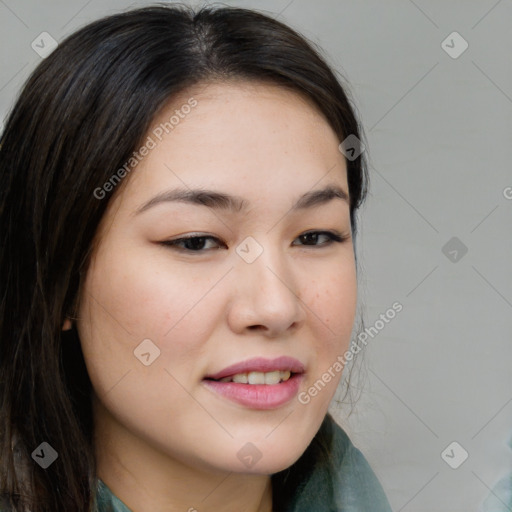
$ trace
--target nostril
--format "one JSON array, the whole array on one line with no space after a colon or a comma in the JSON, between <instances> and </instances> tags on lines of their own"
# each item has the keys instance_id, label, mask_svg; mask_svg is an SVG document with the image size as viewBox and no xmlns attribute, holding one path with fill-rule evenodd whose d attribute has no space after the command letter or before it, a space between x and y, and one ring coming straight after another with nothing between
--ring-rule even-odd
<instances>
[{"instance_id":1,"label":"nostril","mask_svg":"<svg viewBox=\"0 0 512 512\"><path fill-rule=\"evenodd\" d=\"M252 325L248 327L250 330L255 331L265 329L265 327L261 325Z\"/></svg>"}]
</instances>

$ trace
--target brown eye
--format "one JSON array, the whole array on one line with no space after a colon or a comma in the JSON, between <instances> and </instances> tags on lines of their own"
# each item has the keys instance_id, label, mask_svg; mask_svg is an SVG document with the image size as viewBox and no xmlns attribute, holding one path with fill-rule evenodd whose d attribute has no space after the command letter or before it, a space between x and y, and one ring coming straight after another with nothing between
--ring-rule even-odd
<instances>
[{"instance_id":1,"label":"brown eye","mask_svg":"<svg viewBox=\"0 0 512 512\"><path fill-rule=\"evenodd\" d=\"M308 245L317 246L326 246L330 245L334 242L340 243L349 238L338 233L327 231L311 231L301 234L297 239L301 240L302 244L308 246ZM321 243L316 243L320 237L327 237L327 242Z\"/></svg>"},{"instance_id":2,"label":"brown eye","mask_svg":"<svg viewBox=\"0 0 512 512\"><path fill-rule=\"evenodd\" d=\"M168 246L175 247L180 250L184 251L193 252L204 252L207 250L216 249L220 248L218 243L216 247L205 247L206 241L211 240L222 243L216 238L211 236L191 236L189 237L183 237L178 239L166 241L162 242L163 245Z\"/></svg>"}]
</instances>

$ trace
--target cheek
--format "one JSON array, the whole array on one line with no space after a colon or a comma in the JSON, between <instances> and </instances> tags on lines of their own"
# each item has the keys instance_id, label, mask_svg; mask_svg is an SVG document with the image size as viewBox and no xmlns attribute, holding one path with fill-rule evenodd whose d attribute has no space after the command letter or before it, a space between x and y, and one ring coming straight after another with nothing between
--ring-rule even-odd
<instances>
[{"instance_id":1,"label":"cheek","mask_svg":"<svg viewBox=\"0 0 512 512\"><path fill-rule=\"evenodd\" d=\"M116 257L114 250L106 250L91 267L84 287L83 304L78 325L83 351L93 380L94 376L102 387L108 387L115 378L142 365L135 359L138 346L145 340L150 339L160 352L154 363L155 367L181 369L185 375L191 371L190 361L197 361L198 356L204 349L205 341L218 317L218 312L207 294L224 272L209 272L198 275L170 265L164 257L149 262L142 252L123 250L123 257Z\"/></svg>"},{"instance_id":2,"label":"cheek","mask_svg":"<svg viewBox=\"0 0 512 512\"><path fill-rule=\"evenodd\" d=\"M91 308L95 315L94 319L131 334L134 339L154 336L161 338L186 311L188 304L195 296L190 284L179 272L170 272L141 258L127 254L125 259L116 264L106 259L99 263L94 269L88 283L88 289L95 300Z\"/></svg>"},{"instance_id":3,"label":"cheek","mask_svg":"<svg viewBox=\"0 0 512 512\"><path fill-rule=\"evenodd\" d=\"M349 260L333 266L320 275L305 288L305 296L310 298L307 305L310 310L311 328L315 329L312 335L314 355L314 363L308 378L307 386L311 391L311 397L315 397L314 401L315 407L326 408L335 392L341 378L343 367L340 363L340 357L348 350L355 318L357 302L357 283L355 265L350 264Z\"/></svg>"},{"instance_id":4,"label":"cheek","mask_svg":"<svg viewBox=\"0 0 512 512\"><path fill-rule=\"evenodd\" d=\"M324 271L313 280L304 286L305 294L305 301L316 321L315 325L319 324L318 328L322 335L317 339L322 340L321 346L325 346L326 340L328 346L344 346L349 340L355 316L357 301L357 284L355 266L350 257L347 261L343 260L329 268L325 267Z\"/></svg>"}]
</instances>

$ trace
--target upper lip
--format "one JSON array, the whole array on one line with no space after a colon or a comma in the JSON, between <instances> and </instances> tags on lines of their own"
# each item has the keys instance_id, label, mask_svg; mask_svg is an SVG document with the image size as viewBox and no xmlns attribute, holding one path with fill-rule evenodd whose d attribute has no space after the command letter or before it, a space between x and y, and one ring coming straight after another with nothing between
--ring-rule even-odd
<instances>
[{"instance_id":1,"label":"upper lip","mask_svg":"<svg viewBox=\"0 0 512 512\"><path fill-rule=\"evenodd\" d=\"M226 377L230 377L236 374L254 372L290 371L292 373L304 373L304 365L298 360L294 358L286 356L282 356L274 359L258 358L251 359L231 365L216 373L205 376L204 378L218 380Z\"/></svg>"}]
</instances>

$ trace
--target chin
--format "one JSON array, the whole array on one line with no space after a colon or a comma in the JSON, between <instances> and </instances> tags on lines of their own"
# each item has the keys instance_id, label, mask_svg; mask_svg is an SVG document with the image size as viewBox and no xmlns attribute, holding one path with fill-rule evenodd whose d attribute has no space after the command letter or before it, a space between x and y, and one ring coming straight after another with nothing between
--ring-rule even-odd
<instances>
[{"instance_id":1,"label":"chin","mask_svg":"<svg viewBox=\"0 0 512 512\"><path fill-rule=\"evenodd\" d=\"M273 474L284 470L293 465L301 456L307 448L307 443L302 446L288 446L281 444L278 449L271 447L261 450L261 458L255 462L253 466L244 469L242 464L238 464L236 471L251 474Z\"/></svg>"},{"instance_id":2,"label":"chin","mask_svg":"<svg viewBox=\"0 0 512 512\"><path fill-rule=\"evenodd\" d=\"M257 443L246 443L241 446L237 445L234 452L234 457L226 457L227 452L233 452L231 447L222 450L222 454L218 454L218 457L213 453L197 458L193 464L208 471L221 472L231 472L239 474L266 475L270 475L284 470L293 465L301 456L307 448L307 443L300 446L295 445L287 446L283 443L277 448L271 444L264 447Z\"/></svg>"}]
</instances>

